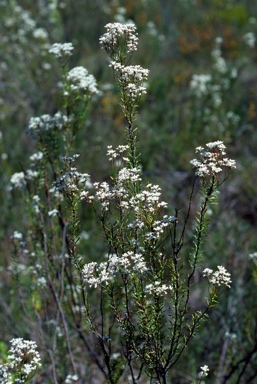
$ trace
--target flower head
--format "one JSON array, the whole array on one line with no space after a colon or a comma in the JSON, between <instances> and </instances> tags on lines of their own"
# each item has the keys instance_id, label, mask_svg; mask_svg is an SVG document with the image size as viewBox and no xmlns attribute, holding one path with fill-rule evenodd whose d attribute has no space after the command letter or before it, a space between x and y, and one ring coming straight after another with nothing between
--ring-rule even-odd
<instances>
[{"instance_id":1,"label":"flower head","mask_svg":"<svg viewBox=\"0 0 257 384\"><path fill-rule=\"evenodd\" d=\"M211 143L206 144L206 150L202 147L197 147L195 152L200 154L200 160L194 159L189 162L196 168L196 175L202 178L208 176L212 176L216 177L219 174L225 169L225 170L229 169L236 168L236 164L235 160L232 160L225 157L226 154L225 149L226 148L222 141L209 142Z\"/></svg>"},{"instance_id":2,"label":"flower head","mask_svg":"<svg viewBox=\"0 0 257 384\"><path fill-rule=\"evenodd\" d=\"M95 94L98 93L96 81L93 75L89 74L87 69L81 66L80 67L76 67L69 71L67 76L67 80L70 86L71 91L73 92L80 91L87 92L91 94Z\"/></svg>"},{"instance_id":3,"label":"flower head","mask_svg":"<svg viewBox=\"0 0 257 384\"><path fill-rule=\"evenodd\" d=\"M108 54L112 55L119 44L121 39L123 37L127 52L132 52L137 50L137 45L138 39L136 31L136 27L133 23L127 24L122 24L118 22L113 23L108 23L105 27L108 31L99 39L100 43L107 52Z\"/></svg>"},{"instance_id":4,"label":"flower head","mask_svg":"<svg viewBox=\"0 0 257 384\"><path fill-rule=\"evenodd\" d=\"M54 43L48 52L54 54L55 57L59 59L63 57L72 56L72 52L74 48L72 44L73 43Z\"/></svg>"},{"instance_id":5,"label":"flower head","mask_svg":"<svg viewBox=\"0 0 257 384\"><path fill-rule=\"evenodd\" d=\"M222 266L218 266L218 270L215 272L211 269L208 268L204 269L203 274L203 276L205 276L208 278L209 282L215 285L220 286L223 284L230 288L231 287L230 285L232 281L231 278L231 274L227 272L227 270Z\"/></svg>"}]
</instances>

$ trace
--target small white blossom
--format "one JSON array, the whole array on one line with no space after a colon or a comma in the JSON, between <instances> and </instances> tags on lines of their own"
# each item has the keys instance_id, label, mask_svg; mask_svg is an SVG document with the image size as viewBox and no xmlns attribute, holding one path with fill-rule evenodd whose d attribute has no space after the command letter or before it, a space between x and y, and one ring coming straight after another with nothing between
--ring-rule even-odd
<instances>
[{"instance_id":1,"label":"small white blossom","mask_svg":"<svg viewBox=\"0 0 257 384\"><path fill-rule=\"evenodd\" d=\"M254 33L253 32L250 32L246 33L243 37L244 42L251 48L254 48L256 42L256 38Z\"/></svg>"},{"instance_id":2,"label":"small white blossom","mask_svg":"<svg viewBox=\"0 0 257 384\"><path fill-rule=\"evenodd\" d=\"M49 210L48 215L50 217L57 216L59 211L56 209L54 209L50 211Z\"/></svg>"},{"instance_id":3,"label":"small white blossom","mask_svg":"<svg viewBox=\"0 0 257 384\"><path fill-rule=\"evenodd\" d=\"M200 367L201 371L200 373L200 377L204 377L208 376L209 368L207 365L203 365L205 366Z\"/></svg>"},{"instance_id":4,"label":"small white blossom","mask_svg":"<svg viewBox=\"0 0 257 384\"><path fill-rule=\"evenodd\" d=\"M14 231L12 237L12 239L21 240L22 240L23 236L22 233L18 232L19 231Z\"/></svg>"},{"instance_id":5,"label":"small white blossom","mask_svg":"<svg viewBox=\"0 0 257 384\"><path fill-rule=\"evenodd\" d=\"M249 258L252 260L257 260L257 252L256 252L249 254Z\"/></svg>"}]
</instances>

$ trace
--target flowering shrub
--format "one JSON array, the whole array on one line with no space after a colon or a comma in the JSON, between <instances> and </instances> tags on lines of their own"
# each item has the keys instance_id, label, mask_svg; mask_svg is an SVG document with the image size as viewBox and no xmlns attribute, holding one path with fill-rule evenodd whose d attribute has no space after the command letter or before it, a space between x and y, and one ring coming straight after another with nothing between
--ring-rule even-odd
<instances>
[{"instance_id":1,"label":"flowering shrub","mask_svg":"<svg viewBox=\"0 0 257 384\"><path fill-rule=\"evenodd\" d=\"M12 193L18 188L23 194L29 220L22 233L15 231L11 238L14 248L13 263L9 264L8 272L17 283L18 297L29 325L37 335L43 350L44 375L56 383L83 383L87 378L88 361L93 362L92 371L97 367L100 371L96 375L103 382L169 382L177 379L176 368L187 346L194 347L193 336L200 330L210 308L216 305L222 287L231 287L231 276L223 266L205 268L214 262L204 257L207 230L213 206L217 201L219 188L236 164L226 157L225 146L219 139L225 128L236 125L240 119L233 111L223 111L219 118L214 141L195 149L199 157L190 162L196 170L192 191L185 209L180 210L171 208L167 198L159 186L148 180L139 152L139 144L144 136L140 123L136 127L136 119L141 98L146 94L149 71L132 63L133 54L137 49L138 38L135 25L115 23L106 25L107 31L99 41L110 57L110 65L120 93L121 107L126 126L126 142L116 147L109 145L107 151L108 162L113 166L111 177L103 179L84 166L83 172L79 172L80 158L76 149L76 141L86 118L89 101L101 96L95 78L82 66L69 69L69 60L74 50L71 43L55 44L49 49L60 65L62 78L58 85L63 103L58 113L54 107L49 113L31 118L27 130L36 143L36 152L30 156L30 166L10 177ZM204 106L204 131L217 124L215 120L237 73L222 56L220 38L212 54L213 63L212 74L193 76L190 86L197 103ZM91 224L84 238L81 232L80 217L91 216L94 211L98 224L96 241L90 240L92 246L85 249L79 245L90 236ZM200 384L208 373L213 375L213 369L203 365L197 377ZM32 33L36 39L47 39L44 30L38 29ZM195 306L194 297L200 291L207 299L206 304L202 298Z\"/></svg>"},{"instance_id":2,"label":"flowering shrub","mask_svg":"<svg viewBox=\"0 0 257 384\"><path fill-rule=\"evenodd\" d=\"M230 274L220 265L217 273L207 268L202 273L209 279L209 297L201 309L191 309L191 296L194 291L194 276L203 263L204 246L208 223L207 210L217 199L217 191L235 162L226 158L225 147L221 141L207 143L207 149L197 147L201 159L192 161L196 174L185 217L176 210L174 215L170 215L168 204L161 199L162 192L160 187L144 180L138 149L139 136L135 121L141 96L146 93L146 82L149 72L138 65L131 65L132 53L136 50L137 38L135 25L114 23L106 26L108 32L100 38L100 42L110 56L113 73L119 88L122 112L126 123L126 144L115 148L108 146L107 155L113 166L113 174L110 181L91 183L89 174L79 172L76 165L79 155L72 155L74 139L86 115L87 102L98 92L95 79L85 68L79 67L69 70L67 59L71 53L71 45L55 45L49 50L59 59L63 71L64 109L53 116L45 115L30 120L29 131L37 140L38 151L30 157L32 170L11 176L13 187L27 188L31 207L32 227L37 228L36 237L30 230L25 247L21 237L14 236L24 254L29 252L41 262L36 270L32 261L30 269L18 272L26 281L26 274L31 273L32 282L27 293L35 298L31 304L39 324L45 324L46 330L41 326L41 337L52 363L52 375L56 384L60 378L66 383L78 380L75 352L72 347L70 333L80 339L89 356L98 367L107 381L113 383L128 381L133 383L142 382L147 376L151 382L166 383L173 374L173 369L192 338L199 329L210 308L216 304L220 285L231 286ZM95 261L80 254L78 248L80 226L79 219L81 202L85 202L93 209L101 227L107 248L105 257ZM196 184L199 177L201 186L201 202L195 220L193 237L188 235ZM64 358L69 362L73 372L69 374L58 366L57 361ZM37 295L39 289L44 290L45 304ZM56 328L50 331L49 312ZM66 154L61 158L65 168L60 169L60 155L62 150ZM204 365L199 381L207 374L208 370ZM90 344L88 333L93 334L95 346ZM184 251L184 240L191 242L191 246ZM63 342L58 342L59 350L54 348L58 336ZM76 323L75 329L70 328L68 323ZM87 324L87 329L82 328L85 320ZM22 298L26 308L24 292ZM38 168L36 175L33 166ZM102 352L96 354L95 349Z\"/></svg>"}]
</instances>

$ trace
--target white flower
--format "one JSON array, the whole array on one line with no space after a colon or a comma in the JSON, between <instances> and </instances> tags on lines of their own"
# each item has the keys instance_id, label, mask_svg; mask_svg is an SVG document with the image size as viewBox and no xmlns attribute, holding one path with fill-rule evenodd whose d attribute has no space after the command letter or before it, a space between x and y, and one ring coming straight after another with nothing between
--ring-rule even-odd
<instances>
[{"instance_id":1,"label":"white flower","mask_svg":"<svg viewBox=\"0 0 257 384\"><path fill-rule=\"evenodd\" d=\"M231 287L230 285L232 281L231 278L231 274L227 272L227 270L222 266L217 266L218 270L215 272L211 269L207 268L203 270L203 276L207 277L210 283L214 284L215 285L220 286L223 284L230 288Z\"/></svg>"},{"instance_id":2,"label":"white flower","mask_svg":"<svg viewBox=\"0 0 257 384\"><path fill-rule=\"evenodd\" d=\"M72 44L73 43L54 43L48 52L54 54L56 58L61 58L67 56L71 56L74 48Z\"/></svg>"},{"instance_id":3,"label":"white flower","mask_svg":"<svg viewBox=\"0 0 257 384\"><path fill-rule=\"evenodd\" d=\"M33 36L35 39L46 40L48 38L48 34L46 30L42 28L38 28L33 31Z\"/></svg>"},{"instance_id":4,"label":"white flower","mask_svg":"<svg viewBox=\"0 0 257 384\"><path fill-rule=\"evenodd\" d=\"M88 92L92 94L96 94L98 93L96 81L93 75L89 74L87 69L81 66L80 67L76 67L69 71L67 75L67 80L69 83L71 91L75 92L78 91Z\"/></svg>"},{"instance_id":5,"label":"white flower","mask_svg":"<svg viewBox=\"0 0 257 384\"><path fill-rule=\"evenodd\" d=\"M100 43L105 49L109 54L113 54L116 46L117 46L121 37L123 37L127 48L127 52L132 52L137 50L138 36L137 38L136 27L133 23L127 24L122 24L118 22L113 23L108 23L105 27L108 31L99 39Z\"/></svg>"},{"instance_id":6,"label":"white flower","mask_svg":"<svg viewBox=\"0 0 257 384\"><path fill-rule=\"evenodd\" d=\"M11 347L8 353L9 366L14 372L17 368L21 377L24 377L24 380L19 382L21 383L25 382L28 377L41 365L41 359L39 354L37 350L37 344L33 341L25 340L21 338L11 339Z\"/></svg>"},{"instance_id":7,"label":"white flower","mask_svg":"<svg viewBox=\"0 0 257 384\"><path fill-rule=\"evenodd\" d=\"M196 175L201 177L210 176L215 176L221 173L225 169L229 169L236 168L236 163L234 160L223 157L226 155L225 148L226 148L222 141L209 142L211 143L206 144L207 150L202 147L196 147L196 153L200 153L200 160L194 159L189 162L196 168Z\"/></svg>"},{"instance_id":8,"label":"white flower","mask_svg":"<svg viewBox=\"0 0 257 384\"><path fill-rule=\"evenodd\" d=\"M247 33L243 36L244 43L245 42L250 48L254 48L256 42L256 38L253 32L249 32Z\"/></svg>"},{"instance_id":9,"label":"white flower","mask_svg":"<svg viewBox=\"0 0 257 384\"><path fill-rule=\"evenodd\" d=\"M58 112L53 116L46 114L42 115L39 117L32 117L29 122L28 129L31 134L36 133L47 131L54 130L54 129L61 130L66 126L69 120L66 115L64 115L60 112Z\"/></svg>"},{"instance_id":10,"label":"white flower","mask_svg":"<svg viewBox=\"0 0 257 384\"><path fill-rule=\"evenodd\" d=\"M26 183L25 177L25 173L23 172L19 172L12 175L10 181L14 188L22 188Z\"/></svg>"},{"instance_id":11,"label":"white flower","mask_svg":"<svg viewBox=\"0 0 257 384\"><path fill-rule=\"evenodd\" d=\"M33 161L40 161L43 157L43 153L40 151L30 156L30 160Z\"/></svg>"},{"instance_id":12,"label":"white flower","mask_svg":"<svg viewBox=\"0 0 257 384\"><path fill-rule=\"evenodd\" d=\"M12 239L22 240L23 236L22 233L18 232L19 231L14 231L12 237Z\"/></svg>"},{"instance_id":13,"label":"white flower","mask_svg":"<svg viewBox=\"0 0 257 384\"><path fill-rule=\"evenodd\" d=\"M167 294L168 292L168 291L172 290L172 286L171 285L161 284L161 282L157 281L156 280L153 284L149 284L145 286L145 292L149 294L154 294L157 296L162 296Z\"/></svg>"},{"instance_id":14,"label":"white flower","mask_svg":"<svg viewBox=\"0 0 257 384\"><path fill-rule=\"evenodd\" d=\"M207 365L202 366L204 367L200 367L200 368L202 372L200 373L200 377L204 377L208 376L209 368Z\"/></svg>"},{"instance_id":15,"label":"white flower","mask_svg":"<svg viewBox=\"0 0 257 384\"><path fill-rule=\"evenodd\" d=\"M257 260L257 252L256 252L249 254L249 258L252 260Z\"/></svg>"},{"instance_id":16,"label":"white flower","mask_svg":"<svg viewBox=\"0 0 257 384\"><path fill-rule=\"evenodd\" d=\"M56 209L54 209L50 211L49 210L48 215L50 217L57 216L59 211Z\"/></svg>"},{"instance_id":17,"label":"white flower","mask_svg":"<svg viewBox=\"0 0 257 384\"><path fill-rule=\"evenodd\" d=\"M210 84L212 80L212 76L209 74L198 74L200 75L194 74L190 83L190 87L198 98L200 98L208 94L210 88Z\"/></svg>"}]
</instances>

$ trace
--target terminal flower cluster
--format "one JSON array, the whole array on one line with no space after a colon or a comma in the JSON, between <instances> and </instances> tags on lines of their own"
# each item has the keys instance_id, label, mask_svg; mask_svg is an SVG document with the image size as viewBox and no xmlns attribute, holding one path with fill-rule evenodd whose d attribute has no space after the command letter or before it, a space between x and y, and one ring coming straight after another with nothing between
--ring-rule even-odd
<instances>
[{"instance_id":1,"label":"terminal flower cluster","mask_svg":"<svg viewBox=\"0 0 257 384\"><path fill-rule=\"evenodd\" d=\"M118 158L126 151L128 151L129 147L128 145L120 145L115 149L113 149L112 145L108 145L110 146L107 146L107 156L109 156L109 161L112 161ZM126 158L123 158L123 160L126 160Z\"/></svg>"},{"instance_id":2,"label":"terminal flower cluster","mask_svg":"<svg viewBox=\"0 0 257 384\"><path fill-rule=\"evenodd\" d=\"M119 272L128 274L139 273L141 274L146 272L147 268L143 256L140 252L136 253L129 251L120 255L118 254L112 254L108 255L108 261L102 262L101 263L93 262L84 265L82 272L86 283L91 287L95 288L100 286L104 284L107 285L112 281L115 275Z\"/></svg>"},{"instance_id":3,"label":"terminal flower cluster","mask_svg":"<svg viewBox=\"0 0 257 384\"><path fill-rule=\"evenodd\" d=\"M52 116L48 114L41 115L40 117L34 117L30 118L29 124L28 126L28 130L31 134L54 130L63 130L67 125L69 123L71 118L69 118L65 115L60 112L58 112L53 116Z\"/></svg>"},{"instance_id":4,"label":"terminal flower cluster","mask_svg":"<svg viewBox=\"0 0 257 384\"><path fill-rule=\"evenodd\" d=\"M89 183L90 185L90 177L88 174L84 173L79 173L75 167L73 167L54 182L54 186L57 191L63 194L75 193L80 191L81 189L86 188Z\"/></svg>"},{"instance_id":5,"label":"terminal flower cluster","mask_svg":"<svg viewBox=\"0 0 257 384\"><path fill-rule=\"evenodd\" d=\"M72 52L74 49L72 43L54 43L51 48L50 47L49 53L51 53L58 59L65 57L72 56Z\"/></svg>"},{"instance_id":6,"label":"terminal flower cluster","mask_svg":"<svg viewBox=\"0 0 257 384\"><path fill-rule=\"evenodd\" d=\"M209 372L209 367L207 365L203 365L205 366L200 367L201 371L199 376L202 378L205 377L207 377Z\"/></svg>"},{"instance_id":7,"label":"terminal flower cluster","mask_svg":"<svg viewBox=\"0 0 257 384\"><path fill-rule=\"evenodd\" d=\"M232 281L231 278L231 274L227 272L227 270L222 266L218 266L218 270L215 272L211 269L207 268L203 270L203 276L208 278L209 282L215 285L220 286L223 284L230 288L231 287L230 285Z\"/></svg>"},{"instance_id":8,"label":"terminal flower cluster","mask_svg":"<svg viewBox=\"0 0 257 384\"><path fill-rule=\"evenodd\" d=\"M127 52L129 53L137 50L138 39L136 31L136 27L133 23L127 24L122 24L118 22L113 23L109 23L104 27L108 30L104 35L100 37L99 41L102 46L107 52L108 54L112 56L117 48L120 44L123 37L125 45L127 48Z\"/></svg>"},{"instance_id":9,"label":"terminal flower cluster","mask_svg":"<svg viewBox=\"0 0 257 384\"><path fill-rule=\"evenodd\" d=\"M148 79L149 70L145 69L138 65L132 66L134 65L124 65L125 61L128 64L129 60L126 60L126 54L131 53L137 49L137 39L136 28L134 24L128 24L114 23L106 25L107 31L100 39L100 43L105 49L111 58L112 60L109 66L113 68L114 73L120 84L126 97L133 102L146 93L145 81Z\"/></svg>"},{"instance_id":10,"label":"terminal flower cluster","mask_svg":"<svg viewBox=\"0 0 257 384\"><path fill-rule=\"evenodd\" d=\"M229 159L224 156L226 155L225 148L226 148L222 141L217 141L206 144L206 149L201 146L196 148L196 153L200 153L200 160L194 159L189 162L196 168L196 175L200 177L212 176L216 176L221 173L224 169L228 170L234 168L236 168L236 164L235 160Z\"/></svg>"},{"instance_id":11,"label":"terminal flower cluster","mask_svg":"<svg viewBox=\"0 0 257 384\"><path fill-rule=\"evenodd\" d=\"M161 193L161 189L158 185L148 184L146 185L145 189L131 196L130 185L132 183L141 183L141 172L140 168L129 168L123 167L118 173L117 177L113 186L112 186L106 182L99 183L99 182L94 183L95 194L90 196L88 191L82 191L80 195L81 199L87 199L90 203L93 201L98 201L101 205L102 209L108 211L110 207L110 203L112 202L122 209L127 210L131 210L137 214L141 213L144 215L153 214L157 208L167 208L167 203L163 201L160 201ZM158 233L160 229L160 223L156 221L156 226L152 229ZM164 227L166 222L166 218L161 226Z\"/></svg>"},{"instance_id":12,"label":"terminal flower cluster","mask_svg":"<svg viewBox=\"0 0 257 384\"><path fill-rule=\"evenodd\" d=\"M113 60L110 65L116 73L122 85L132 99L135 99L143 94L146 94L146 88L144 84L147 80L149 74L149 70L143 68L139 65L131 66L125 66Z\"/></svg>"},{"instance_id":13,"label":"terminal flower cluster","mask_svg":"<svg viewBox=\"0 0 257 384\"><path fill-rule=\"evenodd\" d=\"M98 92L96 80L94 76L90 74L89 74L87 69L81 66L72 69L68 72L67 77L67 81L69 85L70 90L73 92L87 92L90 94L97 94Z\"/></svg>"},{"instance_id":14,"label":"terminal flower cluster","mask_svg":"<svg viewBox=\"0 0 257 384\"><path fill-rule=\"evenodd\" d=\"M36 179L39 177L39 172L34 170L29 169L24 172L23 171L15 173L11 176L10 182L12 185L11 190L12 188L16 189L20 189L24 187L29 181Z\"/></svg>"},{"instance_id":15,"label":"terminal flower cluster","mask_svg":"<svg viewBox=\"0 0 257 384\"><path fill-rule=\"evenodd\" d=\"M145 286L145 292L152 295L153 294L157 296L162 296L168 294L168 292L172 290L173 289L171 285L161 284L161 282L160 281L155 281L153 284L149 284Z\"/></svg>"},{"instance_id":16,"label":"terminal flower cluster","mask_svg":"<svg viewBox=\"0 0 257 384\"><path fill-rule=\"evenodd\" d=\"M38 351L37 350L37 344L33 341L25 340L21 338L11 339L11 347L8 352L8 357L9 363L0 365L0 375L1 383L5 384L18 383L24 383L33 376L35 372L41 365L41 359ZM17 377L14 382L12 380L16 375Z\"/></svg>"}]
</instances>

